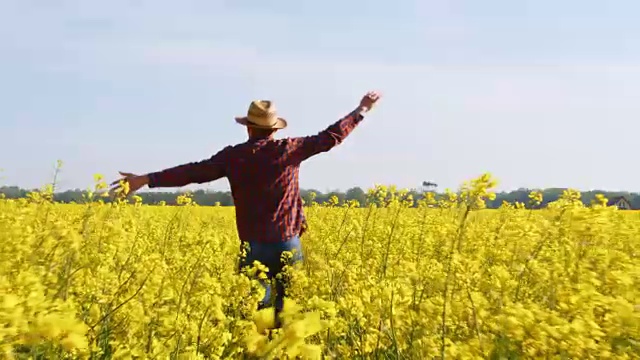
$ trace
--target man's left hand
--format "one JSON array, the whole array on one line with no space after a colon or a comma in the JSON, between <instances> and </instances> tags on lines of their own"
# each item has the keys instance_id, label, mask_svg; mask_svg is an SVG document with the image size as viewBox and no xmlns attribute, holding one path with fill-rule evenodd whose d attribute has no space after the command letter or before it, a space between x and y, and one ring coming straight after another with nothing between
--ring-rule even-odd
<instances>
[{"instance_id":1,"label":"man's left hand","mask_svg":"<svg viewBox=\"0 0 640 360\"><path fill-rule=\"evenodd\" d=\"M123 172L119 172L122 178L110 184L115 187L110 191L114 192L122 188L122 184L123 182L128 184L128 193L124 195L132 194L141 188L149 183L149 179L147 175L137 175L130 173Z\"/></svg>"}]
</instances>

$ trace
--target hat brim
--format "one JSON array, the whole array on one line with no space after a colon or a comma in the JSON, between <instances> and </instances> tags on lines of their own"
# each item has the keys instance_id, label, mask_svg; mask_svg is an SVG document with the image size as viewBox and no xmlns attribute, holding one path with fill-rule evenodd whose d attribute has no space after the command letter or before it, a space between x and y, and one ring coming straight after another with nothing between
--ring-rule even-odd
<instances>
[{"instance_id":1,"label":"hat brim","mask_svg":"<svg viewBox=\"0 0 640 360\"><path fill-rule=\"evenodd\" d=\"M246 117L236 117L235 120L238 124L248 127L250 127L262 129L282 129L286 128L288 124L286 120L282 118L279 118L273 126L263 126L257 125L253 123Z\"/></svg>"}]
</instances>

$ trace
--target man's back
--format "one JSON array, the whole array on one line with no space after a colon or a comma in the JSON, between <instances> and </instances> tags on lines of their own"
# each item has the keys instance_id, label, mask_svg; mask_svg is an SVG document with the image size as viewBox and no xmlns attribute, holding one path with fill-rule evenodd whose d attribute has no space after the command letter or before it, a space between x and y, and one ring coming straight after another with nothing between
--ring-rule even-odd
<instances>
[{"instance_id":1,"label":"man's back","mask_svg":"<svg viewBox=\"0 0 640 360\"><path fill-rule=\"evenodd\" d=\"M245 241L276 242L298 235L304 222L298 179L300 161L294 157L291 151L296 140L290 139L275 140L271 139L251 139L246 142L235 146L228 150L233 154L233 160L227 162L227 168L225 172L230 184L234 201L239 237Z\"/></svg>"}]
</instances>

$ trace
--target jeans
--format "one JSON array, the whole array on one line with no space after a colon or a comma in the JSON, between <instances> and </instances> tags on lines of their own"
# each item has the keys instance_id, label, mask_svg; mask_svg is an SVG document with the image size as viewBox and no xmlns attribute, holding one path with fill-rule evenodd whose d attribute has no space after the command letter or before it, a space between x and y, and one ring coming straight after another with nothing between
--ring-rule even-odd
<instances>
[{"instance_id":1,"label":"jeans","mask_svg":"<svg viewBox=\"0 0 640 360\"><path fill-rule=\"evenodd\" d=\"M298 235L286 241L274 243L269 243L250 241L246 256L240 263L241 268L247 266L251 267L254 261L258 261L269 269L267 274L268 281L260 280L260 282L265 289L265 297L260 301L259 309L267 307L272 294L272 287L271 283L274 277L276 281L275 294L275 321L276 327L280 327L280 322L279 315L283 309L285 290L288 285L289 281L286 275L276 276L282 272L284 265L293 265L303 260L300 238ZM287 251L292 252L292 256L288 264L283 263L281 260L282 253Z\"/></svg>"}]
</instances>

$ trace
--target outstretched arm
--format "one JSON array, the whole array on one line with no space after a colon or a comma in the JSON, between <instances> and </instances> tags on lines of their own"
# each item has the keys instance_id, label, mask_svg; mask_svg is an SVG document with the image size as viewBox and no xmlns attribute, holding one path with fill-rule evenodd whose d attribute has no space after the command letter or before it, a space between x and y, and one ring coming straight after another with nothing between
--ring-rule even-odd
<instances>
[{"instance_id":1,"label":"outstretched arm","mask_svg":"<svg viewBox=\"0 0 640 360\"><path fill-rule=\"evenodd\" d=\"M344 140L364 118L362 112L356 109L335 123L316 135L311 136L291 138L292 156L296 162L301 162L317 154L328 151L343 142Z\"/></svg>"},{"instance_id":2,"label":"outstretched arm","mask_svg":"<svg viewBox=\"0 0 640 360\"><path fill-rule=\"evenodd\" d=\"M213 181L226 176L225 170L228 159L228 152L230 146L220 151L210 158L202 161L190 163L143 175L137 175L129 173L119 172L123 178L112 183L112 185L119 185L123 181L128 183L129 193L132 193L146 185L150 188L165 187L179 187L194 183L203 183Z\"/></svg>"},{"instance_id":3,"label":"outstretched arm","mask_svg":"<svg viewBox=\"0 0 640 360\"><path fill-rule=\"evenodd\" d=\"M159 171L147 174L149 188L166 187L180 187L191 184L196 183L200 184L216 180L225 176L225 171L227 159L227 154L229 146L214 155L210 158L202 161L189 163Z\"/></svg>"},{"instance_id":4,"label":"outstretched arm","mask_svg":"<svg viewBox=\"0 0 640 360\"><path fill-rule=\"evenodd\" d=\"M379 98L378 94L373 91L364 96L357 108L323 131L314 136L300 137L291 139L292 155L294 161L301 162L317 154L328 151L342 142L355 128L364 118L364 114L369 111Z\"/></svg>"}]
</instances>

